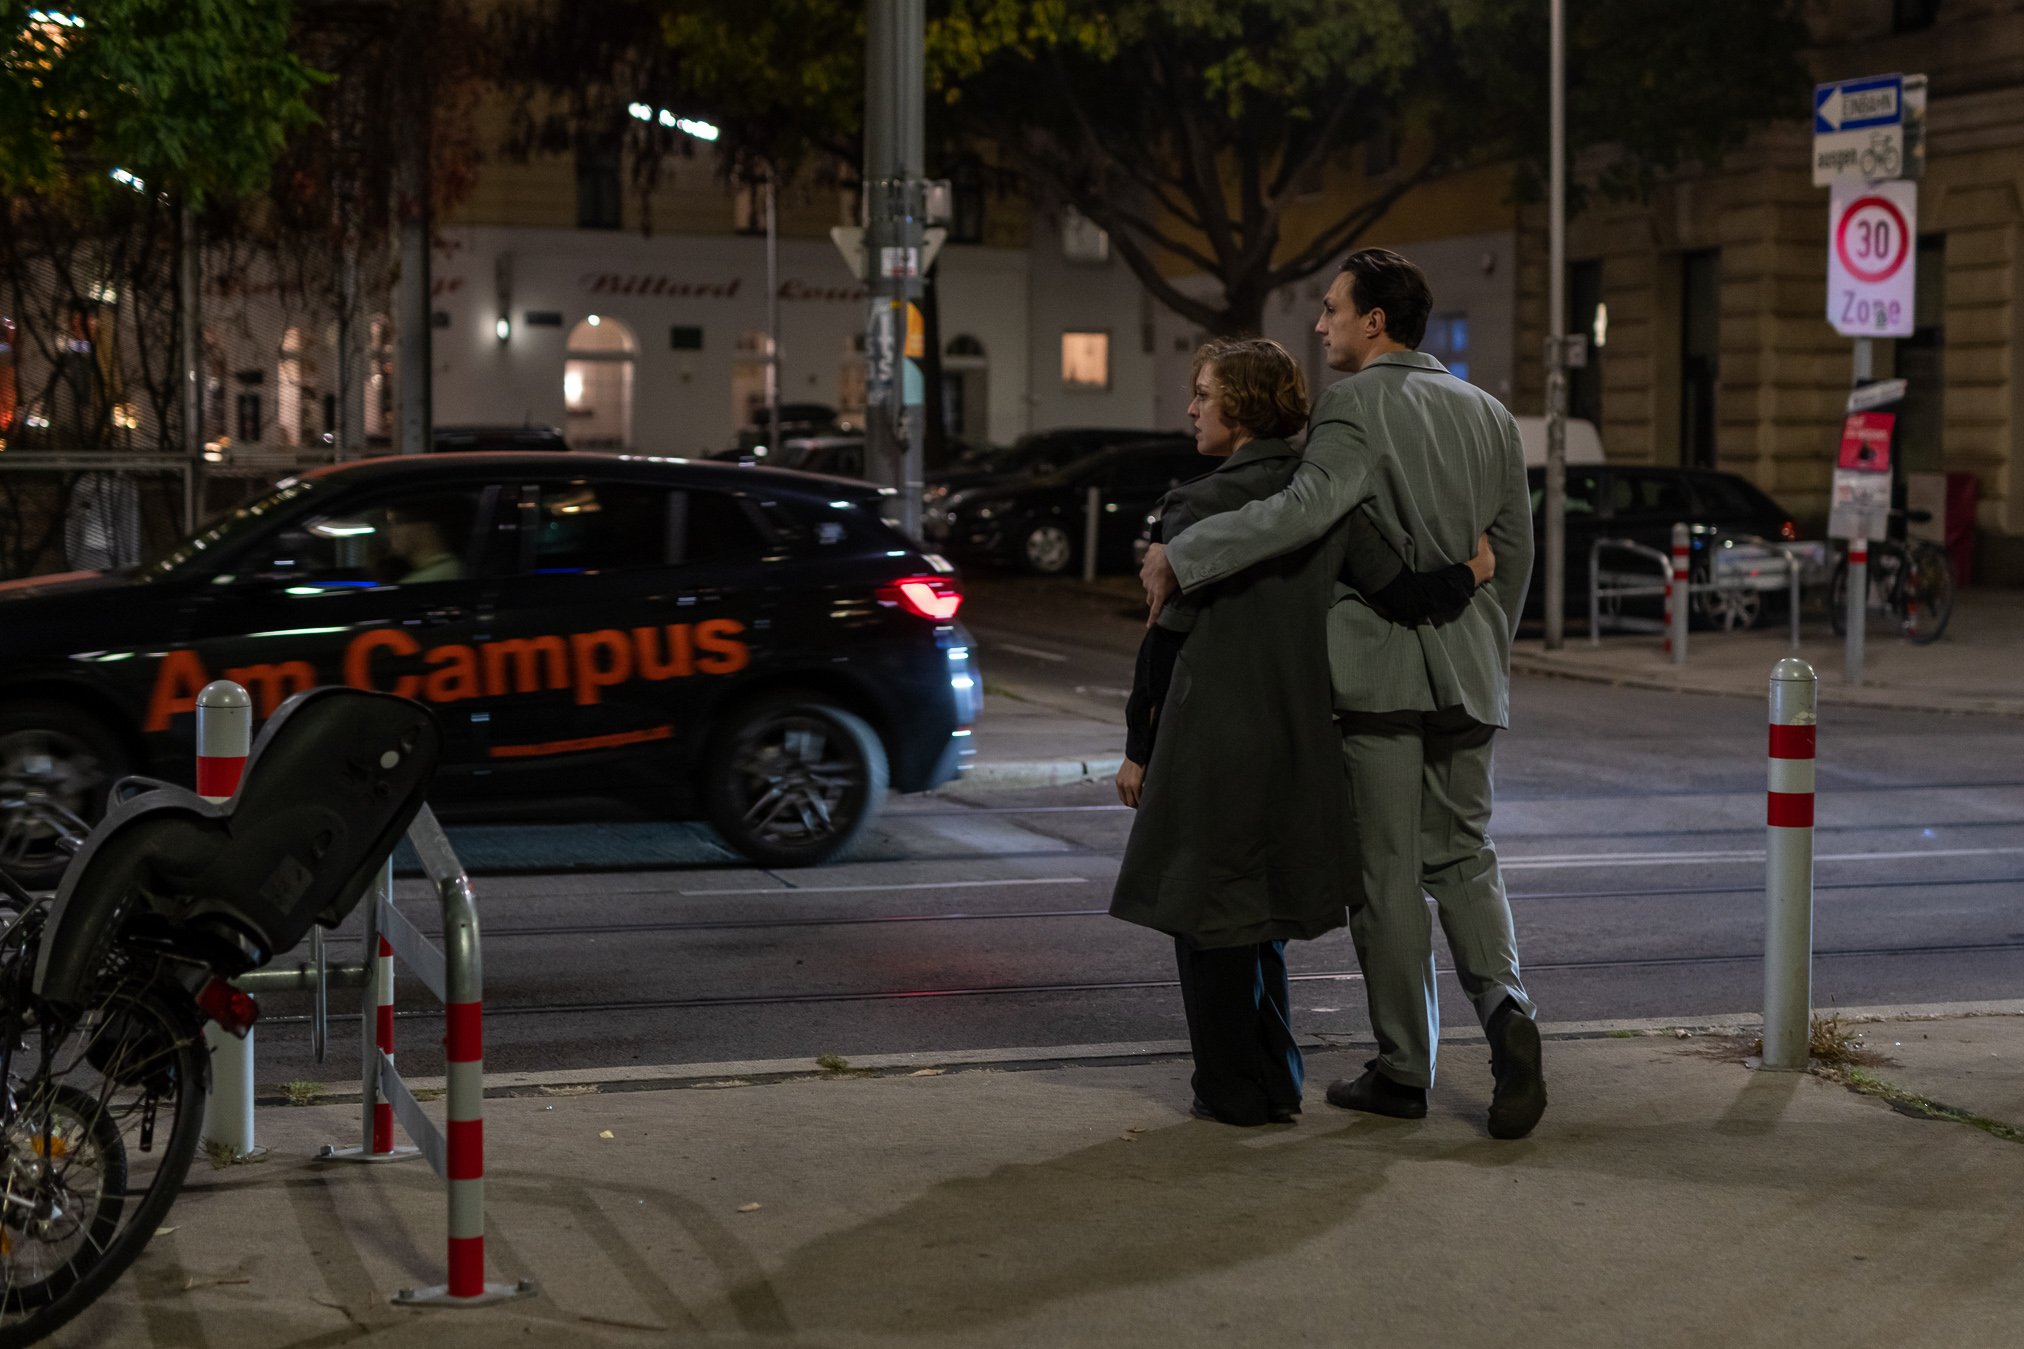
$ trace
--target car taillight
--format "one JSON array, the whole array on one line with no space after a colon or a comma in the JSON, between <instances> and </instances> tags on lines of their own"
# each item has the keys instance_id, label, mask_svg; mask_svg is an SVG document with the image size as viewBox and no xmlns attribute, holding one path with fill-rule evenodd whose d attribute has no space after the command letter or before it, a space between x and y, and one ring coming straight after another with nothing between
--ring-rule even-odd
<instances>
[{"instance_id":1,"label":"car taillight","mask_svg":"<svg viewBox=\"0 0 2024 1349\"><path fill-rule=\"evenodd\" d=\"M258 1020L260 1013L257 1003L252 996L219 978L212 978L197 995L196 1002L203 1014L218 1025L221 1029L242 1040Z\"/></svg>"},{"instance_id":2,"label":"car taillight","mask_svg":"<svg viewBox=\"0 0 2024 1349\"><path fill-rule=\"evenodd\" d=\"M1787 519L1779 526L1779 536L1781 540L1790 541L1795 541L1800 537L1795 520Z\"/></svg>"},{"instance_id":3,"label":"car taillight","mask_svg":"<svg viewBox=\"0 0 2024 1349\"><path fill-rule=\"evenodd\" d=\"M953 619L960 608L963 598L959 584L952 577L937 575L908 576L881 586L877 592L877 599L882 603L896 605L909 614L932 621L945 622Z\"/></svg>"}]
</instances>

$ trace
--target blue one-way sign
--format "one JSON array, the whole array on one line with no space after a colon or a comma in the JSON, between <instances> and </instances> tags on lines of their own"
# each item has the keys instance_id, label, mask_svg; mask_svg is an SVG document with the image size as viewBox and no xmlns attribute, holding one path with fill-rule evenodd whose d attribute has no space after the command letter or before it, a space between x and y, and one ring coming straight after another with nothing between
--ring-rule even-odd
<instances>
[{"instance_id":1,"label":"blue one-way sign","mask_svg":"<svg viewBox=\"0 0 2024 1349\"><path fill-rule=\"evenodd\" d=\"M1900 125L1903 117L1902 76L1896 74L1817 85L1814 97L1814 130L1817 135Z\"/></svg>"}]
</instances>

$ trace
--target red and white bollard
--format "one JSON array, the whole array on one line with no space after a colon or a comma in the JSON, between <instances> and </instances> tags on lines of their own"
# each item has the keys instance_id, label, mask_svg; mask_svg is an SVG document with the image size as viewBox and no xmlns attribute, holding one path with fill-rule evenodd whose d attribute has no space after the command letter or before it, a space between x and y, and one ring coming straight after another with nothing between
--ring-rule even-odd
<instances>
[{"instance_id":1,"label":"red and white bollard","mask_svg":"<svg viewBox=\"0 0 2024 1349\"><path fill-rule=\"evenodd\" d=\"M1665 651L1675 665L1686 664L1690 590L1690 530L1684 522L1673 525L1671 549L1671 569L1665 590L1665 612L1666 626Z\"/></svg>"},{"instance_id":2,"label":"red and white bollard","mask_svg":"<svg viewBox=\"0 0 2024 1349\"><path fill-rule=\"evenodd\" d=\"M1860 684L1863 679L1869 584L1867 575L1869 547L1867 537L1855 537L1849 541L1846 570L1847 582L1845 626L1844 681L1850 684Z\"/></svg>"},{"instance_id":3,"label":"red and white bollard","mask_svg":"<svg viewBox=\"0 0 2024 1349\"><path fill-rule=\"evenodd\" d=\"M1808 1067L1810 1036L1810 964L1812 943L1815 777L1818 677L1806 661L1789 657L1775 665L1770 681L1767 829L1765 994L1762 1066L1770 1070L1803 1071Z\"/></svg>"},{"instance_id":4,"label":"red and white bollard","mask_svg":"<svg viewBox=\"0 0 2024 1349\"><path fill-rule=\"evenodd\" d=\"M376 1004L375 1027L375 1045L390 1063L394 1060L395 1050L394 950L384 935L378 935L372 983ZM385 1157L396 1153L394 1138L394 1110L390 1101L378 1089L375 1075L375 1093L369 1098L372 1113L370 1154ZM367 902L376 902L377 896L369 896Z\"/></svg>"},{"instance_id":5,"label":"red and white bollard","mask_svg":"<svg viewBox=\"0 0 2024 1349\"><path fill-rule=\"evenodd\" d=\"M196 793L209 802L224 802L238 789L250 751L252 732L252 702L246 689L230 680L218 680L205 685L196 699Z\"/></svg>"},{"instance_id":6,"label":"red and white bollard","mask_svg":"<svg viewBox=\"0 0 2024 1349\"><path fill-rule=\"evenodd\" d=\"M446 1006L445 1060L447 1077L446 1178L449 1190L448 1297L454 1299L483 1297L486 1293L484 1243L482 1014L480 1001L453 1002Z\"/></svg>"},{"instance_id":7,"label":"red and white bollard","mask_svg":"<svg viewBox=\"0 0 2024 1349\"><path fill-rule=\"evenodd\" d=\"M253 711L249 692L234 681L220 680L206 684L196 699L196 792L213 804L229 800L238 789L250 751ZM255 1032L250 1027L241 1039L207 1021L204 1032L211 1056L213 1088L206 1100L204 1136L211 1144L228 1148L235 1159L257 1155L253 1095Z\"/></svg>"}]
</instances>

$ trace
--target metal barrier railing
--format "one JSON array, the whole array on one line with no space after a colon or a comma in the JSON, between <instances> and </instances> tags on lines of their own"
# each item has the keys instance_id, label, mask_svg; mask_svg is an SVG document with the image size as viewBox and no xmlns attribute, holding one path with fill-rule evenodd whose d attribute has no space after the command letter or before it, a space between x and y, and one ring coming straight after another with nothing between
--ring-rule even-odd
<instances>
[{"instance_id":1,"label":"metal barrier railing","mask_svg":"<svg viewBox=\"0 0 2024 1349\"><path fill-rule=\"evenodd\" d=\"M1803 582L1808 565L1820 565L1825 555L1825 544L1775 540L1755 535L1732 535L1709 543L1707 563L1696 578L1665 551L1627 539L1597 539L1591 546L1589 560L1589 644L1600 645L1604 602L1659 598L1668 601L1665 620L1611 614L1609 622L1623 631L1668 634L1668 650L1677 663L1685 663L1684 622L1695 596L1746 591L1766 592L1781 587L1788 591L1788 623L1791 648L1800 649ZM1604 572L1600 561L1605 549L1631 553L1658 568L1654 581L1624 570ZM1772 560L1775 554L1780 575L1775 578L1764 569Z\"/></svg>"},{"instance_id":2,"label":"metal barrier railing","mask_svg":"<svg viewBox=\"0 0 2024 1349\"><path fill-rule=\"evenodd\" d=\"M1631 539L1596 539L1589 549L1589 645L1600 645L1603 599L1619 602L1625 599L1667 597L1671 584L1671 560L1666 552ZM1628 572L1607 573L1611 583L1607 591L1603 587L1604 573L1599 565L1603 550L1623 551L1651 561L1659 570L1655 583L1643 584ZM1612 624L1626 631L1661 633L1667 630L1666 623L1632 616L1612 615Z\"/></svg>"},{"instance_id":3,"label":"metal barrier railing","mask_svg":"<svg viewBox=\"0 0 2024 1349\"><path fill-rule=\"evenodd\" d=\"M329 966L321 927L311 927L311 959L290 969L272 967L247 973L232 982L246 992L312 990L311 1045L318 1063L325 1058L329 985L369 988L362 1005L361 1048L362 1141L358 1148L323 1147L321 1157L378 1162L423 1155L449 1187L447 1283L399 1292L396 1303L477 1306L531 1294L533 1283L487 1284L484 1279L482 1008L482 970L475 902L467 876L432 811L425 804L406 832L441 900L444 946L440 950L394 905L391 856L381 867L365 908L364 952L374 952L369 980L367 963ZM446 1127L438 1129L394 1067L393 960L398 954L445 1005ZM252 703L244 687L222 679L206 686L197 699L198 792L214 802L228 799L237 789L250 752ZM213 1058L213 1089L206 1101L205 1137L239 1159L256 1155L253 1106L254 1033L238 1039L206 1027ZM392 1130L396 1118L418 1146L395 1147Z\"/></svg>"},{"instance_id":4,"label":"metal barrier railing","mask_svg":"<svg viewBox=\"0 0 2024 1349\"><path fill-rule=\"evenodd\" d=\"M440 900L444 945L436 947L394 903L391 860L383 867L368 904L364 949L376 952L376 975L361 1008L361 1144L355 1147L326 1146L321 1155L332 1160L385 1161L420 1153L449 1188L448 1281L443 1285L401 1291L395 1302L476 1307L533 1293L533 1283L501 1284L484 1281L482 1013L482 968L476 907L468 878L432 811L424 805L407 834ZM398 956L445 1006L446 1125L438 1129L394 1066L393 963ZM417 1147L395 1148L391 1126L396 1119Z\"/></svg>"}]
</instances>

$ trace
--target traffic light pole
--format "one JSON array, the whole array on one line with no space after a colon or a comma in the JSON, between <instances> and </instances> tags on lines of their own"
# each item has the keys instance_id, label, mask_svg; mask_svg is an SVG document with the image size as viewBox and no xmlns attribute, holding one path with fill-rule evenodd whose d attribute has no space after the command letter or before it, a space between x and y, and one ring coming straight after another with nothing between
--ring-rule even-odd
<instances>
[{"instance_id":1,"label":"traffic light pole","mask_svg":"<svg viewBox=\"0 0 2024 1349\"><path fill-rule=\"evenodd\" d=\"M911 365L907 352L910 307L922 296L921 264L924 218L923 55L924 43L924 0L870 0L867 19L867 77L864 172L866 186L865 251L869 297L866 333L867 470L898 488L898 524L911 536L919 538L923 492L924 388L919 366Z\"/></svg>"}]
</instances>

